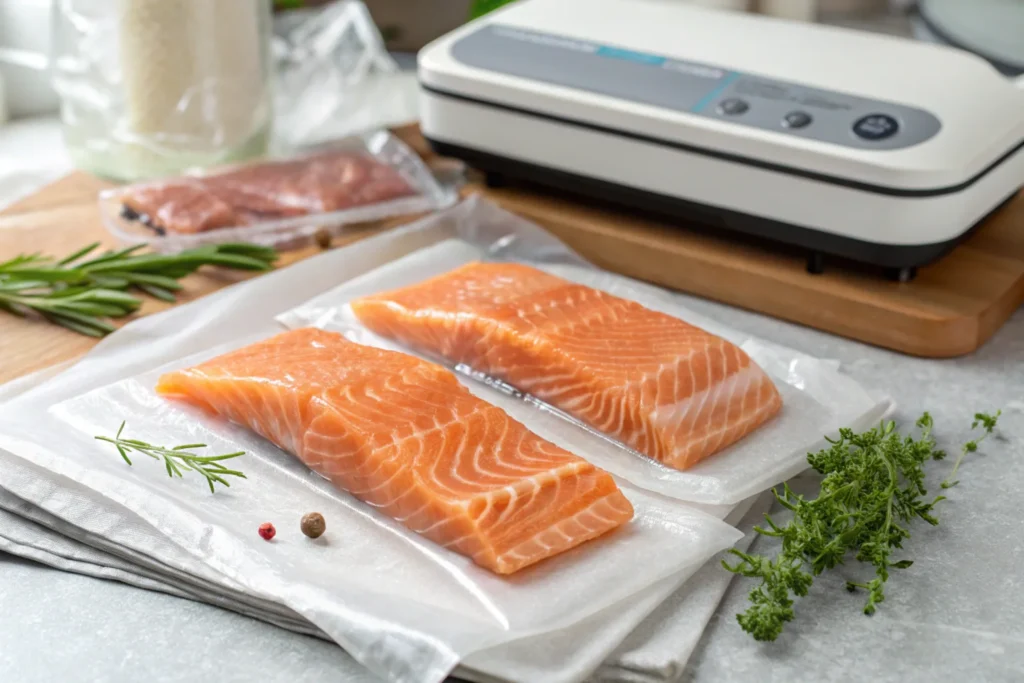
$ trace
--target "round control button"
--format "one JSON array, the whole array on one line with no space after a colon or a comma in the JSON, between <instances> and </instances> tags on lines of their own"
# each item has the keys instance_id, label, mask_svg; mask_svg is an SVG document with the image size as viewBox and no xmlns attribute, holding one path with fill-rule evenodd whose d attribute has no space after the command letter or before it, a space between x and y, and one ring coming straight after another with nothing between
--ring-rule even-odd
<instances>
[{"instance_id":1,"label":"round control button","mask_svg":"<svg viewBox=\"0 0 1024 683\"><path fill-rule=\"evenodd\" d=\"M787 114L783 119L783 125L792 129L798 129L806 127L811 123L813 119L811 115L803 111L794 111Z\"/></svg>"},{"instance_id":2,"label":"round control button","mask_svg":"<svg viewBox=\"0 0 1024 683\"><path fill-rule=\"evenodd\" d=\"M719 110L722 114L729 115L739 115L744 113L749 110L749 104L744 100L736 98L731 98L722 101L719 106Z\"/></svg>"},{"instance_id":3,"label":"round control button","mask_svg":"<svg viewBox=\"0 0 1024 683\"><path fill-rule=\"evenodd\" d=\"M885 114L872 114L863 117L856 121L853 127L853 132L860 138L871 141L879 141L890 137L898 131L899 127L898 121L892 116Z\"/></svg>"}]
</instances>

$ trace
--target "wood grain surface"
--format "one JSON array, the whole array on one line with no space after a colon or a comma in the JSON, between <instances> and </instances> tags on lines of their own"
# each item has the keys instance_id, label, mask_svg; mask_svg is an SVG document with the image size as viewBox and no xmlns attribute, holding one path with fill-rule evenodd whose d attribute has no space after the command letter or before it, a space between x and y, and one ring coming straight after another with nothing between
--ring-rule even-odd
<instances>
[{"instance_id":1,"label":"wood grain surface","mask_svg":"<svg viewBox=\"0 0 1024 683\"><path fill-rule=\"evenodd\" d=\"M821 275L807 274L802 257L762 249L620 211L592 207L545 193L515 189L490 190L472 181L463 194L482 193L503 206L542 225L599 266L643 280L907 353L924 356L947 357L970 353L986 341L1024 301L1024 196L1017 197L948 257L924 269L912 283L891 283L872 273L834 268ZM116 245L99 220L95 195L108 184L82 173L72 173L0 212L0 261L25 252L65 254L93 241ZM46 323L0 314L0 383L82 355L98 342ZM187 279L181 301L191 301L228 284L255 275L208 270ZM337 247L393 227L406 219L380 224L353 226L333 242ZM438 168L451 162L433 157L414 127L396 132ZM279 265L286 266L319 251L315 246L285 253ZM137 315L148 315L169 306L149 299Z\"/></svg>"}]
</instances>

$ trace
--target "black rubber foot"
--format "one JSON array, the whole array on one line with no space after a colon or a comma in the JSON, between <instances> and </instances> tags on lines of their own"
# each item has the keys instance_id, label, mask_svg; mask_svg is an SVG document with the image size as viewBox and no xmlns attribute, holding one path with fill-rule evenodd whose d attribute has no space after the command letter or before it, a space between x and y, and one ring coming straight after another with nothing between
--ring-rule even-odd
<instances>
[{"instance_id":1,"label":"black rubber foot","mask_svg":"<svg viewBox=\"0 0 1024 683\"><path fill-rule=\"evenodd\" d=\"M824 273L824 255L819 252L814 252L809 255L807 263L807 272L815 275Z\"/></svg>"},{"instance_id":2,"label":"black rubber foot","mask_svg":"<svg viewBox=\"0 0 1024 683\"><path fill-rule=\"evenodd\" d=\"M507 185L507 179L503 174L495 172L489 171L485 173L485 183L488 188L495 189L501 188Z\"/></svg>"},{"instance_id":3,"label":"black rubber foot","mask_svg":"<svg viewBox=\"0 0 1024 683\"><path fill-rule=\"evenodd\" d=\"M916 276L917 272L917 268L913 267L908 267L906 268L896 268L886 269L886 277L893 281L904 283L912 281Z\"/></svg>"}]
</instances>

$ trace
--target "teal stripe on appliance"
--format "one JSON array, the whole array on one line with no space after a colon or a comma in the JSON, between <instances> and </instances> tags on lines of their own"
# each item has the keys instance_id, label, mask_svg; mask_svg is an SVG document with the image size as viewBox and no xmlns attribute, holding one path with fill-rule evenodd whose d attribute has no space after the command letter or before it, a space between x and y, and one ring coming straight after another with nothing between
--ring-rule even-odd
<instances>
[{"instance_id":1,"label":"teal stripe on appliance","mask_svg":"<svg viewBox=\"0 0 1024 683\"><path fill-rule=\"evenodd\" d=\"M722 78L715 89L713 90L698 102L691 111L696 114L701 111L723 93L740 74L736 72L730 72Z\"/></svg>"},{"instance_id":2,"label":"teal stripe on appliance","mask_svg":"<svg viewBox=\"0 0 1024 683\"><path fill-rule=\"evenodd\" d=\"M596 55L655 65L661 65L667 60L663 57L618 48L603 46L596 51Z\"/></svg>"}]
</instances>

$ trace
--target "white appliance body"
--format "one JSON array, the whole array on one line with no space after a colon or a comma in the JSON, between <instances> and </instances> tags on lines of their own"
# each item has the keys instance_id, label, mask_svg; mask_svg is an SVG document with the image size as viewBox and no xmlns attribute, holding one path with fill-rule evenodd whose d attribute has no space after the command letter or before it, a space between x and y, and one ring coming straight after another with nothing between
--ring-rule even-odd
<instances>
[{"instance_id":1,"label":"white appliance body","mask_svg":"<svg viewBox=\"0 0 1024 683\"><path fill-rule=\"evenodd\" d=\"M440 153L461 158L490 174L524 178L546 185L801 246L815 253L835 254L891 268L917 267L939 257L1024 185L1024 94L979 57L952 48L813 24L697 8L671 0L520 0L434 41L418 54L422 133Z\"/></svg>"}]
</instances>

